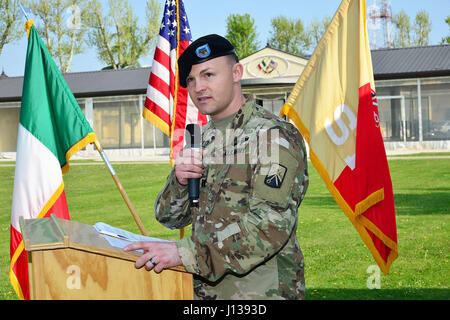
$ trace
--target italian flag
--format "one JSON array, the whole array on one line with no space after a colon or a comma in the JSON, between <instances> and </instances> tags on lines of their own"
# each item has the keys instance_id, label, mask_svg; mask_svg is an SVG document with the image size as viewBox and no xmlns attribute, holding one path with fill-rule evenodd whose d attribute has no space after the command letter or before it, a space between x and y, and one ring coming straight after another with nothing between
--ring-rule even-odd
<instances>
[{"instance_id":1,"label":"italian flag","mask_svg":"<svg viewBox=\"0 0 450 320\"><path fill-rule=\"evenodd\" d=\"M258 68L261 70L266 67L266 64L264 60L262 61L258 64Z\"/></svg>"},{"instance_id":2,"label":"italian flag","mask_svg":"<svg viewBox=\"0 0 450 320\"><path fill-rule=\"evenodd\" d=\"M9 276L12 285L20 299L30 299L29 290L27 256L19 225L19 217L30 219L47 217L54 213L57 217L69 219L69 214L64 189L63 175L69 170L68 160L75 153L97 139L59 70L40 37L31 19L26 24L28 32L28 41L18 136L14 186L11 217L10 242L10 251L11 259Z\"/></svg>"}]
</instances>

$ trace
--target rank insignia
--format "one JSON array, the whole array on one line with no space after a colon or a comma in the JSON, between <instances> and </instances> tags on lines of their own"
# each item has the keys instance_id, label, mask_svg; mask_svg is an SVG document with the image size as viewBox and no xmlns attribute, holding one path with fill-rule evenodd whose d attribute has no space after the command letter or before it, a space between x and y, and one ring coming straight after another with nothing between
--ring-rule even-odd
<instances>
[{"instance_id":1,"label":"rank insignia","mask_svg":"<svg viewBox=\"0 0 450 320\"><path fill-rule=\"evenodd\" d=\"M268 186L274 188L281 188L283 182L285 178L287 172L287 168L286 167L282 165L277 163L273 163L270 168L268 173L264 180L264 183Z\"/></svg>"}]
</instances>

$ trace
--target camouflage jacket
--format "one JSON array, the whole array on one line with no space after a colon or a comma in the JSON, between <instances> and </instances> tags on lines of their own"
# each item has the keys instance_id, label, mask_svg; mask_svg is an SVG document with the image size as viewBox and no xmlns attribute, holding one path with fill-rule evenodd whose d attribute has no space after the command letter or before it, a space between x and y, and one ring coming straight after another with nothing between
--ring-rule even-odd
<instances>
[{"instance_id":1,"label":"camouflage jacket","mask_svg":"<svg viewBox=\"0 0 450 320\"><path fill-rule=\"evenodd\" d=\"M208 151L203 160L204 168L200 189L199 208L190 208L187 188L179 184L173 170L169 176L166 185L156 199L155 214L158 221L170 229L179 228L192 224L192 236L177 241L178 252L187 271L194 274L194 290L196 299L304 299L305 292L303 256L296 235L299 205L304 197L308 184L307 162L305 146L301 134L293 125L275 116L253 102L246 102L228 125L227 136L221 139L211 122L204 126L202 134L202 147Z\"/></svg>"}]
</instances>

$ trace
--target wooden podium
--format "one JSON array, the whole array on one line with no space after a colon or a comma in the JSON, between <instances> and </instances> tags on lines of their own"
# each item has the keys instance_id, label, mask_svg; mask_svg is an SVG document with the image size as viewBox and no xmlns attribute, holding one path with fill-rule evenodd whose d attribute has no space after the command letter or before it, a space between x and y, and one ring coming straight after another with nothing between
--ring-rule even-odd
<instances>
[{"instance_id":1,"label":"wooden podium","mask_svg":"<svg viewBox=\"0 0 450 320\"><path fill-rule=\"evenodd\" d=\"M126 252L119 248L111 246L107 240L90 225L62 219L53 215L49 218L20 220L25 249L28 255L30 295L32 300L72 300L103 299L188 300L193 299L193 279L192 274L187 273L183 267L174 267L157 274L153 270L149 272L144 269L136 269L134 263L141 254L137 252Z\"/></svg>"}]
</instances>

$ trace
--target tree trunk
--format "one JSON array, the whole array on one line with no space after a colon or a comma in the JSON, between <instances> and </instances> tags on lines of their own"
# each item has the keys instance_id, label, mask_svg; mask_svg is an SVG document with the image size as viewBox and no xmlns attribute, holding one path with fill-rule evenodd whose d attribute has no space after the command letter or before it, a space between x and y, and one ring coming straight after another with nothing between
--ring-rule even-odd
<instances>
[{"instance_id":1,"label":"tree trunk","mask_svg":"<svg viewBox=\"0 0 450 320\"><path fill-rule=\"evenodd\" d=\"M98 20L99 26L100 31L103 39L104 44L107 50L111 65L112 65L113 69L117 69L117 66L114 59L110 45L107 39L107 37L101 14L101 12L97 11L95 13Z\"/></svg>"}]
</instances>

